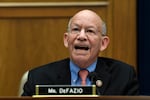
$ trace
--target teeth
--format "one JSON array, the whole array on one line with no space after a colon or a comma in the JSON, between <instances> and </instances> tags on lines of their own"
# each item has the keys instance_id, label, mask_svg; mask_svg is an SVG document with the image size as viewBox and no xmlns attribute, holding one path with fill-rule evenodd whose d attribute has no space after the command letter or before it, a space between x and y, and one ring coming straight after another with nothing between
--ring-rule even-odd
<instances>
[{"instance_id":1,"label":"teeth","mask_svg":"<svg viewBox=\"0 0 150 100\"><path fill-rule=\"evenodd\" d=\"M85 47L79 46L75 46L75 49L87 50L89 49L89 47Z\"/></svg>"}]
</instances>

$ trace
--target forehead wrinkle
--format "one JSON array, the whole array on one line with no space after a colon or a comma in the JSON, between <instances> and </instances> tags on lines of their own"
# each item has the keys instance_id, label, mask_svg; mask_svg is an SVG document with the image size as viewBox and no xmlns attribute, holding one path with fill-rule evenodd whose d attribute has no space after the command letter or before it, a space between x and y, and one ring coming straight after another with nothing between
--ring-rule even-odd
<instances>
[{"instance_id":1,"label":"forehead wrinkle","mask_svg":"<svg viewBox=\"0 0 150 100\"><path fill-rule=\"evenodd\" d=\"M100 18L100 16L97 15L95 12L89 10L84 10L77 13L77 14L72 17L70 20L71 22L70 22L71 25L73 23L77 21L79 21L80 23L82 23L82 21L86 21L87 22L87 20L90 21L93 23L94 22L94 25L96 25L96 29L97 29L101 31L101 26L102 26L102 19ZM83 20L83 19L87 19L87 20ZM81 22L80 21L81 21ZM92 25L91 26L92 26ZM95 27L94 28L95 28Z\"/></svg>"},{"instance_id":2,"label":"forehead wrinkle","mask_svg":"<svg viewBox=\"0 0 150 100\"><path fill-rule=\"evenodd\" d=\"M99 27L97 25L92 22L90 23L86 21L88 20L83 20L85 21L81 20L82 21L78 20L74 19L72 22L71 24L70 22L70 26L73 27L75 26L85 28L92 28L97 29Z\"/></svg>"},{"instance_id":3,"label":"forehead wrinkle","mask_svg":"<svg viewBox=\"0 0 150 100\"><path fill-rule=\"evenodd\" d=\"M83 26L82 24L74 23L72 23L71 26L79 27L83 27ZM84 27L87 28L94 28L94 29L96 28L92 25L87 24L89 25L85 26Z\"/></svg>"}]
</instances>

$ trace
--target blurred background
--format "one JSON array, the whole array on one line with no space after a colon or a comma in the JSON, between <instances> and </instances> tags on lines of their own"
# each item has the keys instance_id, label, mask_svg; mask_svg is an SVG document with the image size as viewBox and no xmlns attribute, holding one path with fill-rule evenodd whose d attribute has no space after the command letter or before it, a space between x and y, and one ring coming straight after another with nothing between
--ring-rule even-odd
<instances>
[{"instance_id":1,"label":"blurred background","mask_svg":"<svg viewBox=\"0 0 150 100\"><path fill-rule=\"evenodd\" d=\"M19 89L21 77L26 71L39 66L58 60L68 57L68 50L64 47L63 42L63 35L66 31L69 18L73 16L77 11L85 9L89 9L93 10L99 14L104 20L107 24L107 33L111 40L110 44L107 50L100 54L100 56L108 57L117 59L127 63L133 66L137 72L139 78L141 93L143 95L150 95L150 80L149 82L150 70L149 61L148 57L150 57L149 53L150 49L150 33L149 29L150 7L149 8L150 2L149 0L0 0L0 96L18 96Z\"/></svg>"}]
</instances>

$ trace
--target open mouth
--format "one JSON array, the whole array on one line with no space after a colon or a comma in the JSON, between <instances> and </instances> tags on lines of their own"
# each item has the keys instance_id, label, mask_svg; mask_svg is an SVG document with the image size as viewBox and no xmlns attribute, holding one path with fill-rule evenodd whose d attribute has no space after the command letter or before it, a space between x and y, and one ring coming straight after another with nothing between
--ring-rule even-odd
<instances>
[{"instance_id":1,"label":"open mouth","mask_svg":"<svg viewBox=\"0 0 150 100\"><path fill-rule=\"evenodd\" d=\"M82 50L89 50L89 47L87 46L75 46L76 51L77 49Z\"/></svg>"}]
</instances>

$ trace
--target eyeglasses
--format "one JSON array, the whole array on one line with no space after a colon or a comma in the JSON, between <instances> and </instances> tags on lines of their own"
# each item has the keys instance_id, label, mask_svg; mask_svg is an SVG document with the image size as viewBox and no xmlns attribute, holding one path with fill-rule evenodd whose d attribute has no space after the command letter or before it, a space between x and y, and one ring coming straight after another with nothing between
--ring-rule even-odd
<instances>
[{"instance_id":1,"label":"eyeglasses","mask_svg":"<svg viewBox=\"0 0 150 100\"><path fill-rule=\"evenodd\" d=\"M84 28L86 29L81 28L74 26L76 27L71 27L69 30L70 33L73 34L80 34L83 30L85 34L90 36L95 35L97 35L101 33L97 30L93 28Z\"/></svg>"}]
</instances>

